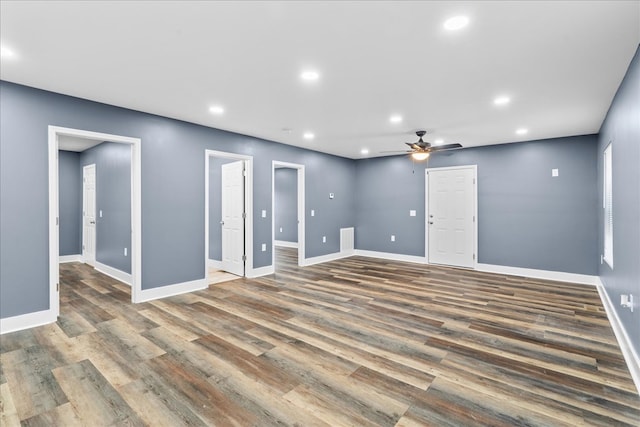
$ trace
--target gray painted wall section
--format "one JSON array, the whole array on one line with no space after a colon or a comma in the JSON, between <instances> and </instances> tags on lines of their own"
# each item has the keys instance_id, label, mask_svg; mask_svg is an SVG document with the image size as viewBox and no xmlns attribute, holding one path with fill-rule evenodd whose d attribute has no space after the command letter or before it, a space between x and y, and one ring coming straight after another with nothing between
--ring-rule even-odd
<instances>
[{"instance_id":1,"label":"gray painted wall section","mask_svg":"<svg viewBox=\"0 0 640 427\"><path fill-rule=\"evenodd\" d=\"M275 240L290 242L298 242L297 198L297 170L289 168L277 168L274 172L274 184L275 236Z\"/></svg>"},{"instance_id":2,"label":"gray painted wall section","mask_svg":"<svg viewBox=\"0 0 640 427\"><path fill-rule=\"evenodd\" d=\"M598 252L603 253L604 220L602 204L603 190L603 153L608 143L612 142L613 180L613 269L605 263L598 267L601 280L631 341L636 353L640 355L640 48L635 55L611 106L600 132L598 147L598 236ZM620 294L633 294L635 302L634 312L619 306Z\"/></svg>"},{"instance_id":3,"label":"gray painted wall section","mask_svg":"<svg viewBox=\"0 0 640 427\"><path fill-rule=\"evenodd\" d=\"M58 161L59 179L59 256L76 255L82 254L82 173L80 163L80 153L67 151L59 151Z\"/></svg>"},{"instance_id":4,"label":"gray painted wall section","mask_svg":"<svg viewBox=\"0 0 640 427\"><path fill-rule=\"evenodd\" d=\"M428 163L428 167L440 167L475 164L478 168L478 259L480 263L593 275L597 274L597 252L596 135L464 149L433 154ZM357 162L357 207L356 248L360 249L418 256L425 256L425 163L412 163L408 156L362 160ZM559 177L552 178L552 168L559 168ZM417 210L417 217L409 217L409 209ZM396 235L396 242L390 242L391 233Z\"/></svg>"},{"instance_id":5,"label":"gray painted wall section","mask_svg":"<svg viewBox=\"0 0 640 427\"><path fill-rule=\"evenodd\" d=\"M311 218L307 211L307 257L319 256L339 251L339 228L355 226L355 163L351 160L184 122L26 87L3 81L0 85L0 178L0 233L0 310L2 318L49 309L48 232L48 165L47 134L49 125L141 138L142 210L142 288L147 289L201 279L205 270L204 195L204 152L208 149L254 156L254 268L271 265L272 220L271 215L271 177L273 160L306 165L306 201L308 209L316 209L317 216ZM328 192L336 192L336 199L328 200ZM267 210L267 218L260 218L261 209ZM262 243L266 243L267 251L259 250ZM327 235L327 243L322 243L322 235ZM24 167L27 158L31 167Z\"/></svg>"},{"instance_id":6,"label":"gray painted wall section","mask_svg":"<svg viewBox=\"0 0 640 427\"><path fill-rule=\"evenodd\" d=\"M91 164L96 164L96 261L129 274L131 274L131 150L130 144L104 142L81 153L80 159L81 167ZM127 256L124 255L124 248L127 248Z\"/></svg>"}]
</instances>

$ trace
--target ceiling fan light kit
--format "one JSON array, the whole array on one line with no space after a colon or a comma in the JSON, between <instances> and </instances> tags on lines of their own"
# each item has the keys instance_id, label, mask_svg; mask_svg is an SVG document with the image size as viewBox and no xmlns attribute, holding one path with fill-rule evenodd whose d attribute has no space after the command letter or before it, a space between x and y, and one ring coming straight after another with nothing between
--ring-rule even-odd
<instances>
[{"instance_id":1,"label":"ceiling fan light kit","mask_svg":"<svg viewBox=\"0 0 640 427\"><path fill-rule=\"evenodd\" d=\"M429 154L431 153L427 152L415 151L417 152L413 152L411 155L414 160L421 161L426 160L429 156Z\"/></svg>"},{"instance_id":2,"label":"ceiling fan light kit","mask_svg":"<svg viewBox=\"0 0 640 427\"><path fill-rule=\"evenodd\" d=\"M410 154L413 160L420 161L427 160L432 152L442 151L460 148L462 148L462 145L457 143L440 145L436 145L434 146L430 143L423 140L422 138L427 132L424 130L420 130L415 132L419 139L419 140L413 143L405 143L412 150L403 152Z\"/></svg>"}]
</instances>

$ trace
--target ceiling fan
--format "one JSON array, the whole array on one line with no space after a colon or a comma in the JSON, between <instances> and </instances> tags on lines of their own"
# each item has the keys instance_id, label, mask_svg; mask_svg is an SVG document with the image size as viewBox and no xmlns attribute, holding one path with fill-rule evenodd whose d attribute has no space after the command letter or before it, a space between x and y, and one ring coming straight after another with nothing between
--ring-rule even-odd
<instances>
[{"instance_id":1,"label":"ceiling fan","mask_svg":"<svg viewBox=\"0 0 640 427\"><path fill-rule=\"evenodd\" d=\"M420 131L416 131L416 135L418 136L419 140L413 143L404 143L411 148L411 150L403 152L411 154L412 158L419 161L426 160L432 152L441 151L459 148L462 148L462 145L458 143L439 145L433 146L430 142L425 142L422 138L427 132L423 130L418 130Z\"/></svg>"}]
</instances>

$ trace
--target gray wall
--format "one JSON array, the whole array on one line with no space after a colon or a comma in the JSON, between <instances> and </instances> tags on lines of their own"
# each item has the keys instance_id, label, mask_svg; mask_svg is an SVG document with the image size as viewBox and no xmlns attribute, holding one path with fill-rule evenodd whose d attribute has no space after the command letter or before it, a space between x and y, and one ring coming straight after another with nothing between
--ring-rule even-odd
<instances>
[{"instance_id":1,"label":"gray wall","mask_svg":"<svg viewBox=\"0 0 640 427\"><path fill-rule=\"evenodd\" d=\"M603 173L603 153L608 143L612 142L613 204L613 270L605 263L599 266L600 278L635 349L636 354L640 354L640 48L636 53L611 106L600 132L598 146L598 178L597 193L599 198L597 227L599 240L597 253L603 253L604 218L602 205ZM620 294L633 294L635 301L634 313L619 306Z\"/></svg>"},{"instance_id":2,"label":"gray wall","mask_svg":"<svg viewBox=\"0 0 640 427\"><path fill-rule=\"evenodd\" d=\"M289 168L277 168L274 172L274 198L275 240L279 241L298 242L297 198L297 170Z\"/></svg>"},{"instance_id":3,"label":"gray wall","mask_svg":"<svg viewBox=\"0 0 640 427\"><path fill-rule=\"evenodd\" d=\"M597 136L591 135L466 149L433 154L428 163L428 167L439 167L472 164L478 165L478 259L480 263L596 275L597 271L597 233L596 156ZM425 256L425 163L412 163L408 156L361 160L357 162L356 195L356 248L360 249L420 256ZM553 168L559 168L559 176L552 179L551 172ZM409 217L409 209L417 210L417 217ZM396 234L396 242L390 242L390 234Z\"/></svg>"},{"instance_id":4,"label":"gray wall","mask_svg":"<svg viewBox=\"0 0 640 427\"><path fill-rule=\"evenodd\" d=\"M221 205L222 201L221 194L221 165L231 163L238 160L215 157L209 158L209 259L220 261L222 260L222 229L220 223L222 219L222 214Z\"/></svg>"},{"instance_id":5,"label":"gray wall","mask_svg":"<svg viewBox=\"0 0 640 427\"><path fill-rule=\"evenodd\" d=\"M96 164L96 261L127 273L131 274L131 148L130 144L104 142L81 153L80 159L81 167L92 164ZM127 248L127 256L124 255L124 248Z\"/></svg>"},{"instance_id":6,"label":"gray wall","mask_svg":"<svg viewBox=\"0 0 640 427\"><path fill-rule=\"evenodd\" d=\"M339 252L339 228L355 226L355 163L351 160L180 121L39 90L2 81L0 85L0 235L0 310L2 318L49 309L48 268L48 173L47 126L52 125L142 138L142 288L147 289L201 279L205 270L204 234L204 155L206 148L254 156L254 267L271 265L272 220L271 215L271 177L273 160L306 165L306 202L308 209L316 209L316 216L312 218L307 210L306 253L310 257ZM328 192L336 192L335 200L328 200ZM267 218L260 218L261 209L267 210ZM267 251L261 252L261 243L266 243ZM322 243L322 235L327 235L327 243ZM24 167L28 158L30 168Z\"/></svg>"},{"instance_id":7,"label":"gray wall","mask_svg":"<svg viewBox=\"0 0 640 427\"><path fill-rule=\"evenodd\" d=\"M80 153L67 151L59 151L58 161L59 177L59 256L74 255L78 255L82 253L82 174L80 163Z\"/></svg>"}]
</instances>

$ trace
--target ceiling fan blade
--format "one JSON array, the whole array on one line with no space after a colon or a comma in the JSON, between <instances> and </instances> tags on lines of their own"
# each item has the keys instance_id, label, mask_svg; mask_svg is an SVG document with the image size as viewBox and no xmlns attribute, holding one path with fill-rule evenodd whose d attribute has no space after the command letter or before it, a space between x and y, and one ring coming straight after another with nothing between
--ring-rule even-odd
<instances>
[{"instance_id":1,"label":"ceiling fan blade","mask_svg":"<svg viewBox=\"0 0 640 427\"><path fill-rule=\"evenodd\" d=\"M433 152L434 151L438 151L447 150L451 149L462 148L462 145L457 143L453 143L455 144L448 144L435 146L431 146L428 150Z\"/></svg>"},{"instance_id":2,"label":"ceiling fan blade","mask_svg":"<svg viewBox=\"0 0 640 427\"><path fill-rule=\"evenodd\" d=\"M414 151L410 150L405 150L407 151L381 151L378 153L391 153L402 154L411 153Z\"/></svg>"},{"instance_id":3,"label":"ceiling fan blade","mask_svg":"<svg viewBox=\"0 0 640 427\"><path fill-rule=\"evenodd\" d=\"M412 149L415 150L421 149L420 145L417 143L404 143L407 145Z\"/></svg>"}]
</instances>

